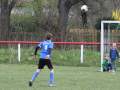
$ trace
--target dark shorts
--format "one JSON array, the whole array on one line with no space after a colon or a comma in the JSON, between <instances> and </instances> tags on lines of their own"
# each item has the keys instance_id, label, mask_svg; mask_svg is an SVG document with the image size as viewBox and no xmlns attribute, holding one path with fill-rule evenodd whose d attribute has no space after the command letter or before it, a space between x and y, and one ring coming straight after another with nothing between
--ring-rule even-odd
<instances>
[{"instance_id":1,"label":"dark shorts","mask_svg":"<svg viewBox=\"0 0 120 90\"><path fill-rule=\"evenodd\" d=\"M107 67L108 67L108 71L111 70L112 70L112 64L110 62Z\"/></svg>"},{"instance_id":2,"label":"dark shorts","mask_svg":"<svg viewBox=\"0 0 120 90\"><path fill-rule=\"evenodd\" d=\"M44 59L40 58L39 60L38 69L43 69L45 65L50 69L53 69L53 67L50 59Z\"/></svg>"}]
</instances>

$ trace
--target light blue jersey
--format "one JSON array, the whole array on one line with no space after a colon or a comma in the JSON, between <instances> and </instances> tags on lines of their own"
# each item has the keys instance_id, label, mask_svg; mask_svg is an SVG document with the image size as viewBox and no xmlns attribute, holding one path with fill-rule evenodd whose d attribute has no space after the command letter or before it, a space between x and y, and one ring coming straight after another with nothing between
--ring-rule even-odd
<instances>
[{"instance_id":1,"label":"light blue jersey","mask_svg":"<svg viewBox=\"0 0 120 90\"><path fill-rule=\"evenodd\" d=\"M38 47L42 49L40 52L40 58L45 59L46 59L46 56L49 55L51 56L51 52L50 51L53 47L53 42L52 44L51 40L45 40L39 44L38 43ZM50 60L50 57L49 58Z\"/></svg>"}]
</instances>

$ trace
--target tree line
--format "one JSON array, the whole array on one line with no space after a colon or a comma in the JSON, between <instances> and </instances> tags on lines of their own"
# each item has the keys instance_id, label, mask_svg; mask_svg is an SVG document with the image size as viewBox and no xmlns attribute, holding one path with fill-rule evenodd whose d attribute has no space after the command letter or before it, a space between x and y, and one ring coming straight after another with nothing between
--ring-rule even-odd
<instances>
[{"instance_id":1,"label":"tree line","mask_svg":"<svg viewBox=\"0 0 120 90\"><path fill-rule=\"evenodd\" d=\"M68 22L70 18L71 10L72 10L74 17L74 12L76 8L78 10L76 11L80 13L79 8L76 7L78 7L84 4L88 5L89 9L88 16L88 22L92 22L94 26L96 20L99 18L107 17L109 13L109 17L111 12L111 11L114 6L113 4L114 4L112 0L104 1L106 0L0 0L0 30L4 35L7 32L9 32L11 28L11 21L12 16L11 14L12 10L16 7L24 7L24 5L29 5L24 3L27 2L33 2L31 3L34 12L32 17L35 19L31 22L29 17L27 17L29 21L29 23L34 23L32 24L35 28L32 29L38 30L42 27L43 29L47 29L48 31L53 30L54 30L55 33L57 28L57 31L61 32L65 32L60 35L61 36L65 36L66 30L67 32L67 27L69 22ZM41 11L45 12L46 13L46 17L44 13L43 15ZM13 29L15 28L17 21L15 21L15 24ZM108 8L107 5L109 2L110 6ZM21 24L20 28L25 26ZM53 8L52 10L51 12L49 8ZM78 18L80 17L80 14L79 13ZM23 23L28 23L24 21ZM45 3L46 3L46 5L42 4ZM106 12L107 11L106 15L104 12ZM14 16L17 17L19 18L19 16ZM80 18L79 22L81 20ZM13 18L14 20L14 17Z\"/></svg>"}]
</instances>

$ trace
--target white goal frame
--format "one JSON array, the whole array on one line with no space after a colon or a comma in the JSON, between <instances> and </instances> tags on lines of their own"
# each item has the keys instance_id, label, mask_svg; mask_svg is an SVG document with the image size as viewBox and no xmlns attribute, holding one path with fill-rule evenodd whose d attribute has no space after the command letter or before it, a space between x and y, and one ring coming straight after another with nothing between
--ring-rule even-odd
<instances>
[{"instance_id":1,"label":"white goal frame","mask_svg":"<svg viewBox=\"0 0 120 90\"><path fill-rule=\"evenodd\" d=\"M101 52L100 50L101 54L101 72L103 72L103 67L102 67L104 56L104 24L106 23L110 24L114 23L112 24L116 23L120 24L120 21L116 21L108 20L102 20L101 23L101 43L100 41L101 48Z\"/></svg>"}]
</instances>

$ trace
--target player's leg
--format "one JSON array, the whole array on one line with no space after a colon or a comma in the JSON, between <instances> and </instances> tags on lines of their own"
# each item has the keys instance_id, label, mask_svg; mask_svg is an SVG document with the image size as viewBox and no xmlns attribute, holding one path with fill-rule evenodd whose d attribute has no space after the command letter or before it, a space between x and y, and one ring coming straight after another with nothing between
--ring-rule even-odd
<instances>
[{"instance_id":1,"label":"player's leg","mask_svg":"<svg viewBox=\"0 0 120 90\"><path fill-rule=\"evenodd\" d=\"M116 61L115 59L114 64L114 70L116 71L117 70Z\"/></svg>"},{"instance_id":2,"label":"player's leg","mask_svg":"<svg viewBox=\"0 0 120 90\"><path fill-rule=\"evenodd\" d=\"M116 68L115 64L115 60L113 61L112 62L112 72L115 72Z\"/></svg>"},{"instance_id":3,"label":"player's leg","mask_svg":"<svg viewBox=\"0 0 120 90\"><path fill-rule=\"evenodd\" d=\"M37 69L34 73L30 81L29 82L29 86L32 86L33 82L33 80L34 82L36 78L39 74L41 70L42 69Z\"/></svg>"},{"instance_id":4,"label":"player's leg","mask_svg":"<svg viewBox=\"0 0 120 90\"><path fill-rule=\"evenodd\" d=\"M108 63L108 71L111 72L112 70L112 64L110 63Z\"/></svg>"},{"instance_id":5,"label":"player's leg","mask_svg":"<svg viewBox=\"0 0 120 90\"><path fill-rule=\"evenodd\" d=\"M46 60L46 64L48 67L50 71L50 77L49 82L49 86L53 86L54 80L54 71L53 66L51 62L51 60Z\"/></svg>"},{"instance_id":6,"label":"player's leg","mask_svg":"<svg viewBox=\"0 0 120 90\"><path fill-rule=\"evenodd\" d=\"M44 65L44 60L42 59L39 60L38 68L34 73L30 81L29 82L29 86L32 86L33 82L34 80L35 82L35 80L39 74L41 70L42 68L43 70L45 63Z\"/></svg>"},{"instance_id":7,"label":"player's leg","mask_svg":"<svg viewBox=\"0 0 120 90\"><path fill-rule=\"evenodd\" d=\"M35 71L32 77L31 81L34 81L35 79L39 74L41 70L42 69L37 69L36 72Z\"/></svg>"},{"instance_id":8,"label":"player's leg","mask_svg":"<svg viewBox=\"0 0 120 90\"><path fill-rule=\"evenodd\" d=\"M49 82L52 83L54 83L54 69L50 69L50 78Z\"/></svg>"}]
</instances>

